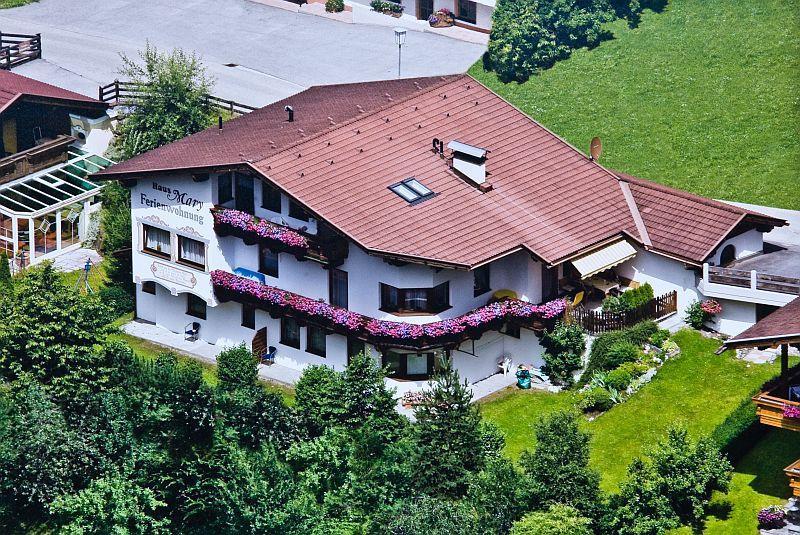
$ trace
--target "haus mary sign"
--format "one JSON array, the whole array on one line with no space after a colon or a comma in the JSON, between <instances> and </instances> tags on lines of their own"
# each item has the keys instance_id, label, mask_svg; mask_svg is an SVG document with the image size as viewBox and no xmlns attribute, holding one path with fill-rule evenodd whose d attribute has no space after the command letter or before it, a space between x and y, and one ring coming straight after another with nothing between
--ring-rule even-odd
<instances>
[{"instance_id":1,"label":"haus mary sign","mask_svg":"<svg viewBox=\"0 0 800 535\"><path fill-rule=\"evenodd\" d=\"M177 188L164 186L154 181L152 184L152 190L158 193L154 194L166 201L166 202L161 201L157 198L149 196L147 190L140 192L140 203L144 206L157 209L198 223L202 225L206 216L202 213L203 207L203 202L193 197L186 192Z\"/></svg>"}]
</instances>

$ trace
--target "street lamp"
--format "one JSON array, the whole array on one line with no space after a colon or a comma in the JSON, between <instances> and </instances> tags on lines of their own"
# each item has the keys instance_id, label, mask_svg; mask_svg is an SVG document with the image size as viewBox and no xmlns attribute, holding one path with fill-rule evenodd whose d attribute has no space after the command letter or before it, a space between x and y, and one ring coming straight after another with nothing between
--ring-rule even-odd
<instances>
[{"instance_id":1,"label":"street lamp","mask_svg":"<svg viewBox=\"0 0 800 535\"><path fill-rule=\"evenodd\" d=\"M395 43L398 45L398 78L402 77L401 76L401 53L402 47L405 42L407 30L402 28L394 28Z\"/></svg>"}]
</instances>

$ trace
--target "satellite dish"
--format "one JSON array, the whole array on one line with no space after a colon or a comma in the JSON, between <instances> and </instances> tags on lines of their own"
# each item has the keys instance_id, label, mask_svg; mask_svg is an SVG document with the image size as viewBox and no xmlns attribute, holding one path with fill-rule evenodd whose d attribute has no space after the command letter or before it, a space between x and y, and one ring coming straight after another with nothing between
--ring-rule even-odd
<instances>
[{"instance_id":1,"label":"satellite dish","mask_svg":"<svg viewBox=\"0 0 800 535\"><path fill-rule=\"evenodd\" d=\"M602 152L602 143L599 137L594 137L590 143L590 160L598 160Z\"/></svg>"}]
</instances>

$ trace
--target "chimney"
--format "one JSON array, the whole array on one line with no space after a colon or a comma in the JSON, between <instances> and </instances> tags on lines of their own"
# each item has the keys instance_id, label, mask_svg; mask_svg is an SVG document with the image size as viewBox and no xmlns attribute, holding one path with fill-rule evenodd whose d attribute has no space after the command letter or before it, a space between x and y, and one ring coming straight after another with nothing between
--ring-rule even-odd
<instances>
[{"instance_id":1,"label":"chimney","mask_svg":"<svg viewBox=\"0 0 800 535\"><path fill-rule=\"evenodd\" d=\"M288 114L288 122L293 122L294 120L294 110L292 106L286 105L284 109Z\"/></svg>"},{"instance_id":2,"label":"chimney","mask_svg":"<svg viewBox=\"0 0 800 535\"><path fill-rule=\"evenodd\" d=\"M446 147L452 151L452 169L468 181L468 182L484 192L490 191L493 187L486 182L486 158L489 151L486 149L470 145L459 141L453 140Z\"/></svg>"}]
</instances>

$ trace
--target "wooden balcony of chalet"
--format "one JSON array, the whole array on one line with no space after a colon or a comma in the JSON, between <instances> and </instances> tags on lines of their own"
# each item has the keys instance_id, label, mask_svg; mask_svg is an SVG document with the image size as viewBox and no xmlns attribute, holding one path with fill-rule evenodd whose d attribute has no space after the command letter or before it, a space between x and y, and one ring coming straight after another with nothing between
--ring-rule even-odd
<instances>
[{"instance_id":1,"label":"wooden balcony of chalet","mask_svg":"<svg viewBox=\"0 0 800 535\"><path fill-rule=\"evenodd\" d=\"M785 468L784 470L786 474L790 481L790 486L792 490L794 496L800 497L800 458L791 465Z\"/></svg>"},{"instance_id":2,"label":"wooden balcony of chalet","mask_svg":"<svg viewBox=\"0 0 800 535\"><path fill-rule=\"evenodd\" d=\"M30 148L5 157L0 160L0 183L7 183L35 172L67 161L69 146L76 141L74 137L67 135L60 135L52 139L45 140Z\"/></svg>"},{"instance_id":3,"label":"wooden balcony of chalet","mask_svg":"<svg viewBox=\"0 0 800 535\"><path fill-rule=\"evenodd\" d=\"M788 379L780 378L766 385L765 389L752 398L756 405L758 418L762 424L794 431L800 431L800 417L789 417L785 414L795 407L800 415L800 401L795 395L790 402L790 388L800 388L800 367L795 367L788 375ZM797 471L798 484L800 484L800 471ZM800 468L795 462L795 471Z\"/></svg>"}]
</instances>

